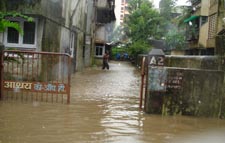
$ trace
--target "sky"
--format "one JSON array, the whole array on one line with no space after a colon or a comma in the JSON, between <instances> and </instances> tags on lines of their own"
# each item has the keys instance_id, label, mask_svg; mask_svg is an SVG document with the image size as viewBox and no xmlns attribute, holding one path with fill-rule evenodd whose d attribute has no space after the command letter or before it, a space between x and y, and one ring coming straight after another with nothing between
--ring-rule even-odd
<instances>
[{"instance_id":1,"label":"sky","mask_svg":"<svg viewBox=\"0 0 225 143\"><path fill-rule=\"evenodd\" d=\"M177 5L188 5L186 1L188 0L177 0L176 4L177 2ZM157 9L159 6L159 1L161 0L153 0L154 2L153 3Z\"/></svg>"}]
</instances>

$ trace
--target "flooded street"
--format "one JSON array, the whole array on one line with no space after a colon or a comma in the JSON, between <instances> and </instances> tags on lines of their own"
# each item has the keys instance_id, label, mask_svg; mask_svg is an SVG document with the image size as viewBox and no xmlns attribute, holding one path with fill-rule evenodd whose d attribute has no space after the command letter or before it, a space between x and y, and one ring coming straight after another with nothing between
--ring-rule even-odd
<instances>
[{"instance_id":1,"label":"flooded street","mask_svg":"<svg viewBox=\"0 0 225 143\"><path fill-rule=\"evenodd\" d=\"M167 117L163 117L159 115L149 115L139 110L140 73L129 63L123 62L116 62L110 61L110 70L102 70L98 67L94 67L86 69L82 72L78 72L72 76L71 100L71 104L67 105L58 103L33 102L5 101L0 101L0 143L105 143L192 143L225 143L225 120L217 119L198 118L181 116Z\"/></svg>"}]
</instances>

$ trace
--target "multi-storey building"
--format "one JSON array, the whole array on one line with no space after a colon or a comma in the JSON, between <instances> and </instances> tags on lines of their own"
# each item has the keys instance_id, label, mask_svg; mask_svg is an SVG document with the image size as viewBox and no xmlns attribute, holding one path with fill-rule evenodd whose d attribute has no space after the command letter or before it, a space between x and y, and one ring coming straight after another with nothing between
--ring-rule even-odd
<instances>
[{"instance_id":1,"label":"multi-storey building","mask_svg":"<svg viewBox=\"0 0 225 143\"><path fill-rule=\"evenodd\" d=\"M94 56L95 57L93 62L96 64L99 64L103 61L101 60L105 52L108 51L110 52L110 48L111 48L109 44L107 44L111 42L110 35L114 27L114 25L116 21L115 13L114 12L115 4L115 0L95 0L96 2L96 16L95 31L96 29L95 36L95 48L93 52Z\"/></svg>"},{"instance_id":2,"label":"multi-storey building","mask_svg":"<svg viewBox=\"0 0 225 143\"><path fill-rule=\"evenodd\" d=\"M16 0L9 0L5 1L2 1L1 12L7 11L8 12L13 11L27 15L33 18L33 22L29 22L19 17L6 17L11 21L18 22L25 34L20 34L12 28L8 28L4 33L0 33L0 41L4 44L6 48L13 48L18 50L29 51L42 51L51 52L66 53L70 54L73 62L72 66L73 72L82 69L88 61L84 61L91 59L89 55L85 55L85 50L91 50L85 48L85 34L90 33L91 29L87 30L88 25L87 20L88 11L87 6L88 5L87 1L71 0L35 0L31 0L27 1L23 0L18 1Z\"/></svg>"},{"instance_id":3,"label":"multi-storey building","mask_svg":"<svg viewBox=\"0 0 225 143\"><path fill-rule=\"evenodd\" d=\"M183 22L187 23L187 33L186 37L189 45L188 54L199 55L212 55L216 54L218 50L216 44L216 38L217 36L225 33L224 31L225 17L225 1L223 0L192 0L192 15L187 19Z\"/></svg>"},{"instance_id":4,"label":"multi-storey building","mask_svg":"<svg viewBox=\"0 0 225 143\"><path fill-rule=\"evenodd\" d=\"M128 4L129 0L121 0L121 4L120 15L120 25L122 25L124 21L124 18L127 17L125 16L129 14L128 9Z\"/></svg>"},{"instance_id":5,"label":"multi-storey building","mask_svg":"<svg viewBox=\"0 0 225 143\"><path fill-rule=\"evenodd\" d=\"M12 28L8 28L4 33L0 33L0 43L3 43L6 48L14 48L19 50L40 51L67 53L71 55L72 59L72 68L74 72L92 64L92 57L99 56L99 54L103 55L105 46L108 41L107 37L110 30L108 23L115 20L114 9L114 0L28 0L4 0L0 2L0 12L8 12L12 11L24 14L34 18L33 22L28 22L22 18L16 17L7 17L10 21L18 22L25 34L22 35ZM102 47L98 48L99 44L97 43L101 43Z\"/></svg>"}]
</instances>

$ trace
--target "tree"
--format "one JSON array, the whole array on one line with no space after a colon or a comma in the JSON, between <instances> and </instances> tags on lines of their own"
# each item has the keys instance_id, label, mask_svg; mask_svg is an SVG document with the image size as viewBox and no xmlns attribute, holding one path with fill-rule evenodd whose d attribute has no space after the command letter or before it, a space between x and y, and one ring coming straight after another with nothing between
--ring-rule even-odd
<instances>
[{"instance_id":1,"label":"tree","mask_svg":"<svg viewBox=\"0 0 225 143\"><path fill-rule=\"evenodd\" d=\"M160 15L166 19L167 21L171 21L172 17L172 13L175 6L175 2L178 0L161 0L159 6L160 11Z\"/></svg>"},{"instance_id":2,"label":"tree","mask_svg":"<svg viewBox=\"0 0 225 143\"><path fill-rule=\"evenodd\" d=\"M181 31L176 30L178 29L172 29L174 30L170 30L165 37L166 44L168 48L168 49L172 50L173 49L181 50L184 49L185 41L185 37L183 35L185 34Z\"/></svg>"},{"instance_id":3,"label":"tree","mask_svg":"<svg viewBox=\"0 0 225 143\"><path fill-rule=\"evenodd\" d=\"M165 24L163 27L161 27L165 33L166 34L162 37L165 37L165 41L167 46L167 49L171 50L175 49L179 49L180 50L185 48L185 30L186 26L184 22L184 20L190 16L190 9L187 7L185 7L181 10L183 11L182 14L176 17L174 17L173 18L172 13L176 12L175 9L175 4L177 0L161 0L160 3L160 15L164 18Z\"/></svg>"},{"instance_id":4,"label":"tree","mask_svg":"<svg viewBox=\"0 0 225 143\"><path fill-rule=\"evenodd\" d=\"M146 51L150 50L151 46L147 43L150 38L155 38L160 37L161 32L160 34L159 26L161 23L162 19L159 14L153 7L152 3L150 1L146 0L131 0L128 5L130 14L126 17L125 18L124 29L125 33L132 42L129 49L132 54L136 57L137 55L142 53L146 53ZM145 48L142 48L144 44Z\"/></svg>"},{"instance_id":5,"label":"tree","mask_svg":"<svg viewBox=\"0 0 225 143\"><path fill-rule=\"evenodd\" d=\"M158 12L153 8L152 3L151 3L148 1L143 0L138 8L132 11L129 16L125 18L125 24L124 22L125 31L126 35L134 42L134 41L143 40L147 40L151 37L156 37L157 32L158 28L158 25L160 25L161 18ZM135 1L130 1L133 2L138 0L133 0Z\"/></svg>"}]
</instances>

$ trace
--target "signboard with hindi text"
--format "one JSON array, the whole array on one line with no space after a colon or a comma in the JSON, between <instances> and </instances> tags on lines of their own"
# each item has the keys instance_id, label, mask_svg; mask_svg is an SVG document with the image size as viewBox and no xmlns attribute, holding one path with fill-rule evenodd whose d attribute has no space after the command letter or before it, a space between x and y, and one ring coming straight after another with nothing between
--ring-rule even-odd
<instances>
[{"instance_id":1,"label":"signboard with hindi text","mask_svg":"<svg viewBox=\"0 0 225 143\"><path fill-rule=\"evenodd\" d=\"M6 90L23 91L37 92L46 93L51 93L66 94L68 89L68 85L67 84L59 83L53 83L37 82L30 82L14 81L3 81L3 88Z\"/></svg>"}]
</instances>

